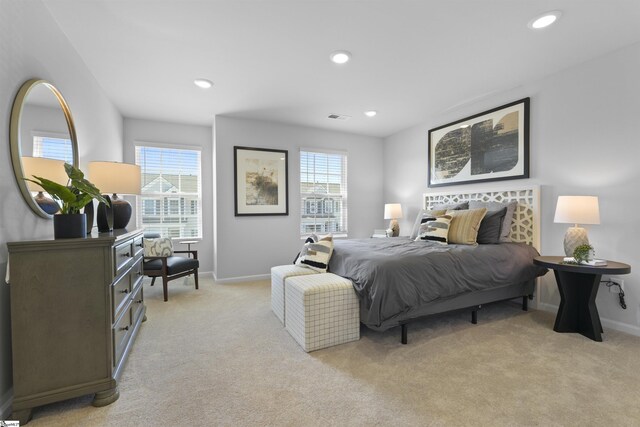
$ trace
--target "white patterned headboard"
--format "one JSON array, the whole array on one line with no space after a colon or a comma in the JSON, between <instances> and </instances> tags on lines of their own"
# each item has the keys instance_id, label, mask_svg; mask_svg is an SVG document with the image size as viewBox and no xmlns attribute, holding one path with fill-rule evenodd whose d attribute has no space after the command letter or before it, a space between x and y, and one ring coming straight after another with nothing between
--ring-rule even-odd
<instances>
[{"instance_id":1,"label":"white patterned headboard","mask_svg":"<svg viewBox=\"0 0 640 427\"><path fill-rule=\"evenodd\" d=\"M540 251L540 200L539 195L540 191L539 186L526 187L483 192L473 191L456 193L451 191L447 192L441 192L425 193L423 199L424 201L423 206L426 210L432 205L443 203L458 203L471 200L483 201L504 202L518 201L518 205L514 214L510 236L512 241L528 243Z\"/></svg>"}]
</instances>

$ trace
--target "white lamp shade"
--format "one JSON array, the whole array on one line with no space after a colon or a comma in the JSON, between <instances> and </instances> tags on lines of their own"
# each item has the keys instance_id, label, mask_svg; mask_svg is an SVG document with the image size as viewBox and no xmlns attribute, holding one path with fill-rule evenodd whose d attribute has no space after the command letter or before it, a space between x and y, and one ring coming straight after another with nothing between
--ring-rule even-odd
<instances>
[{"instance_id":1,"label":"white lamp shade","mask_svg":"<svg viewBox=\"0 0 640 427\"><path fill-rule=\"evenodd\" d=\"M125 163L111 162L95 161L89 163L88 170L88 179L99 189L102 194L125 194L136 195L141 193L141 172L139 166Z\"/></svg>"},{"instance_id":2,"label":"white lamp shade","mask_svg":"<svg viewBox=\"0 0 640 427\"><path fill-rule=\"evenodd\" d=\"M590 224L600 224L598 197L594 196L559 196L557 202L554 220L555 223Z\"/></svg>"},{"instance_id":3,"label":"white lamp shade","mask_svg":"<svg viewBox=\"0 0 640 427\"><path fill-rule=\"evenodd\" d=\"M48 179L62 185L66 185L69 179L64 168L64 161L60 160L38 157L31 157L23 156L21 158L24 177L32 179L36 176ZM26 181L29 191L34 192L46 191L41 186L32 182Z\"/></svg>"},{"instance_id":4,"label":"white lamp shade","mask_svg":"<svg viewBox=\"0 0 640 427\"><path fill-rule=\"evenodd\" d=\"M402 211L401 204L395 203L393 204L385 204L384 215L384 219L397 219L402 218Z\"/></svg>"}]
</instances>

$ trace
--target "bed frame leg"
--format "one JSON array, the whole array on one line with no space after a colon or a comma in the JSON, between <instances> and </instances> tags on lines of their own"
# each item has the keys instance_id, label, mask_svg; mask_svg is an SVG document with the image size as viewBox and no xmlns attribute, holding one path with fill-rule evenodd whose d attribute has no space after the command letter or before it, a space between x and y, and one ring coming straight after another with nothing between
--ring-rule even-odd
<instances>
[{"instance_id":1,"label":"bed frame leg","mask_svg":"<svg viewBox=\"0 0 640 427\"><path fill-rule=\"evenodd\" d=\"M478 308L474 308L472 311L472 321L471 319L472 324L477 324L477 313L479 306Z\"/></svg>"},{"instance_id":2,"label":"bed frame leg","mask_svg":"<svg viewBox=\"0 0 640 427\"><path fill-rule=\"evenodd\" d=\"M408 326L405 322L405 324L401 324L401 343L405 345L407 344L407 334Z\"/></svg>"},{"instance_id":3,"label":"bed frame leg","mask_svg":"<svg viewBox=\"0 0 640 427\"><path fill-rule=\"evenodd\" d=\"M528 311L528 301L529 297L527 296L523 296L522 299L522 310L524 311Z\"/></svg>"}]
</instances>

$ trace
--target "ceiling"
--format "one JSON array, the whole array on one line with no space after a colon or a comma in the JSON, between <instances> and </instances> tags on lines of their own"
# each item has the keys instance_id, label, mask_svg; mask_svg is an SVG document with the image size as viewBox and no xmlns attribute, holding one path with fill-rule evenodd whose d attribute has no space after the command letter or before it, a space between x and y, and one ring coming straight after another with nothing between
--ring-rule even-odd
<instances>
[{"instance_id":1,"label":"ceiling","mask_svg":"<svg viewBox=\"0 0 640 427\"><path fill-rule=\"evenodd\" d=\"M125 117L194 124L211 125L215 115L268 120L383 137L425 121L426 117L455 109L482 98L514 88L614 50L640 41L640 1L636 0L337 0L211 0L207 1L113 0L42 0L108 96ZM561 10L563 14L558 23L544 30L532 31L526 26L531 19L548 10ZM352 61L342 66L329 62L330 52L343 49L352 52ZM199 76L215 82L213 88L204 91L192 83ZM326 118L331 113L353 116L349 121L337 121ZM375 118L364 117L364 110L378 110Z\"/></svg>"}]
</instances>

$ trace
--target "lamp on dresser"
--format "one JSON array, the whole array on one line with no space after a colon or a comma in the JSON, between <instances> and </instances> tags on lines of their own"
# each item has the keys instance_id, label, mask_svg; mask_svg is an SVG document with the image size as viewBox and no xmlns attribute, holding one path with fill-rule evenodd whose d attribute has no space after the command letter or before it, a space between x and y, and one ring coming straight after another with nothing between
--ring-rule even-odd
<instances>
[{"instance_id":1,"label":"lamp on dresser","mask_svg":"<svg viewBox=\"0 0 640 427\"><path fill-rule=\"evenodd\" d=\"M140 167L136 165L124 163L103 161L95 161L89 163L88 173L92 182L100 189L102 193L111 193L111 209L100 204L98 208L97 218L98 226L100 231L109 231L110 225L109 217L111 211L113 217L112 224L112 229L121 229L126 227L130 220L132 213L132 208L129 202L118 197L118 194L123 195L139 195L141 190L141 176Z\"/></svg>"},{"instance_id":2,"label":"lamp on dresser","mask_svg":"<svg viewBox=\"0 0 640 427\"><path fill-rule=\"evenodd\" d=\"M402 211L401 204L397 203L391 204L385 204L384 219L390 219L389 229L393 231L390 237L395 237L399 236L399 225L397 219L402 218Z\"/></svg>"},{"instance_id":3,"label":"lamp on dresser","mask_svg":"<svg viewBox=\"0 0 640 427\"><path fill-rule=\"evenodd\" d=\"M555 223L565 223L574 224L574 226L568 228L564 238L564 248L566 256L573 256L575 248L581 245L589 244L587 232L585 228L577 226L580 224L600 224L598 197L594 196L559 196L557 202L554 220Z\"/></svg>"},{"instance_id":4,"label":"lamp on dresser","mask_svg":"<svg viewBox=\"0 0 640 427\"><path fill-rule=\"evenodd\" d=\"M69 179L64 168L64 161L60 160L38 157L32 157L22 156L21 159L24 177L32 179L36 176L50 180L62 185L66 185ZM52 215L59 211L60 207L54 200L44 195L44 189L39 185L32 181L26 181L27 187L30 192L38 192L34 200L42 210L48 214Z\"/></svg>"}]
</instances>

